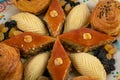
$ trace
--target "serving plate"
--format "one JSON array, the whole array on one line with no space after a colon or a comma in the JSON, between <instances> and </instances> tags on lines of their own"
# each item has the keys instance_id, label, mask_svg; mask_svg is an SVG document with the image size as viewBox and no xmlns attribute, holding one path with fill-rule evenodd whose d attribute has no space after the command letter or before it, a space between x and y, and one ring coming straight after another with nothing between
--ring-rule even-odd
<instances>
[{"instance_id":1,"label":"serving plate","mask_svg":"<svg viewBox=\"0 0 120 80\"><path fill-rule=\"evenodd\" d=\"M9 20L9 18L10 16L15 14L19 12L20 12L12 3L10 0L6 0L5 2L0 2L0 24L4 23ZM107 80L120 80L120 36L118 36L117 40L114 45L118 48L118 51L117 52L114 56L114 57L116 61L115 65L116 69L117 70L112 71L111 74L110 73L107 77ZM91 11L92 11L92 10L99 0L77 0L81 3L86 3Z\"/></svg>"}]
</instances>

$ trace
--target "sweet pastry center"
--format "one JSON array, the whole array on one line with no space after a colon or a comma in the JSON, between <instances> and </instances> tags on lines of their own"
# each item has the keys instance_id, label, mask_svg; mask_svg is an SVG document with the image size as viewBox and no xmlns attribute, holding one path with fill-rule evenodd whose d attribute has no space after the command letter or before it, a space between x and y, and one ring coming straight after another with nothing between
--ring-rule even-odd
<instances>
[{"instance_id":1,"label":"sweet pastry center","mask_svg":"<svg viewBox=\"0 0 120 80\"><path fill-rule=\"evenodd\" d=\"M63 64L63 62L62 58L57 58L54 60L54 64L57 66L59 66Z\"/></svg>"},{"instance_id":2,"label":"sweet pastry center","mask_svg":"<svg viewBox=\"0 0 120 80\"><path fill-rule=\"evenodd\" d=\"M83 33L83 39L87 40L92 39L92 35L89 33Z\"/></svg>"},{"instance_id":3,"label":"sweet pastry center","mask_svg":"<svg viewBox=\"0 0 120 80\"><path fill-rule=\"evenodd\" d=\"M32 42L32 36L30 35L25 35L24 38L24 42L28 43Z\"/></svg>"},{"instance_id":4,"label":"sweet pastry center","mask_svg":"<svg viewBox=\"0 0 120 80\"><path fill-rule=\"evenodd\" d=\"M50 10L50 16L53 17L57 17L58 16L58 12L56 10L52 10L51 12Z\"/></svg>"}]
</instances>

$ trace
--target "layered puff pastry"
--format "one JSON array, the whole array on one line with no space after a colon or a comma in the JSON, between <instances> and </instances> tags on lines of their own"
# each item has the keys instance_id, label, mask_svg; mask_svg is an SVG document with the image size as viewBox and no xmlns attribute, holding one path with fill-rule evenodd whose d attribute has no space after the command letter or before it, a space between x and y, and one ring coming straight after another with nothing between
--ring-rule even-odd
<instances>
[{"instance_id":1,"label":"layered puff pastry","mask_svg":"<svg viewBox=\"0 0 120 80\"><path fill-rule=\"evenodd\" d=\"M37 14L42 12L48 7L51 0L12 0L12 1L16 7L22 11L28 12L32 13Z\"/></svg>"},{"instance_id":2,"label":"layered puff pastry","mask_svg":"<svg viewBox=\"0 0 120 80\"><path fill-rule=\"evenodd\" d=\"M76 6L69 12L69 13L66 18L64 28L64 33L67 32L77 29L82 27L86 27L86 24L87 26L90 21L90 16L91 14L88 8L87 4L81 4Z\"/></svg>"},{"instance_id":3,"label":"layered puff pastry","mask_svg":"<svg viewBox=\"0 0 120 80\"><path fill-rule=\"evenodd\" d=\"M25 32L33 32L38 33L42 35L47 35L48 33L42 20L36 16L30 13L24 12L19 12L21 13L17 13L16 15L11 16L11 20L15 20L17 23L17 28Z\"/></svg>"},{"instance_id":4,"label":"layered puff pastry","mask_svg":"<svg viewBox=\"0 0 120 80\"><path fill-rule=\"evenodd\" d=\"M40 52L46 51L47 49L47 51L52 49L52 46L55 40L55 39L49 36L44 36L37 33L28 32L24 32L20 34L15 36L15 37L10 38L5 40L6 41L3 41L1 42L11 46L19 49L21 53L20 53L22 57L23 57L27 58L37 54Z\"/></svg>"},{"instance_id":5,"label":"layered puff pastry","mask_svg":"<svg viewBox=\"0 0 120 80\"><path fill-rule=\"evenodd\" d=\"M16 49L5 44L0 43L0 80L22 80L23 70L23 65L20 58L20 55Z\"/></svg>"},{"instance_id":6,"label":"layered puff pastry","mask_svg":"<svg viewBox=\"0 0 120 80\"><path fill-rule=\"evenodd\" d=\"M58 0L52 0L52 1L45 15L44 19L48 26L49 31L51 35L51 36L56 37L62 32L63 25L65 17L64 11L63 10L60 4L60 1Z\"/></svg>"},{"instance_id":7,"label":"layered puff pastry","mask_svg":"<svg viewBox=\"0 0 120 80\"><path fill-rule=\"evenodd\" d=\"M24 80L37 80L41 77L39 76L42 76L46 68L48 61L50 53L48 52L42 52L44 53L40 53L32 58L33 59L28 60L25 64L24 75ZM44 78L43 77L43 79L44 79ZM40 80L41 80L41 79L40 78Z\"/></svg>"},{"instance_id":8,"label":"layered puff pastry","mask_svg":"<svg viewBox=\"0 0 120 80\"><path fill-rule=\"evenodd\" d=\"M58 37L61 39L61 40L63 44L66 49L70 48L74 49L75 52L87 52L89 50L94 49L105 44L110 43L116 40L116 39L117 38L113 37L110 36L99 32L88 28L79 28L81 29L74 30L63 34Z\"/></svg>"},{"instance_id":9,"label":"layered puff pastry","mask_svg":"<svg viewBox=\"0 0 120 80\"><path fill-rule=\"evenodd\" d=\"M69 71L71 63L70 58L69 60L68 54L64 49L59 39L58 37L53 47L53 49L51 53L50 59L49 59L47 67L50 74L51 74L52 80L66 80L68 76Z\"/></svg>"},{"instance_id":10,"label":"layered puff pastry","mask_svg":"<svg viewBox=\"0 0 120 80\"><path fill-rule=\"evenodd\" d=\"M105 33L112 36L116 36L119 35L120 31L120 2L113 0L105 0L101 1L97 4L92 13L91 19L91 23L93 27L93 28L97 30Z\"/></svg>"},{"instance_id":11,"label":"layered puff pastry","mask_svg":"<svg viewBox=\"0 0 120 80\"><path fill-rule=\"evenodd\" d=\"M71 55L70 53L70 58L72 62L73 65L78 72L84 76L89 76L93 77L97 80L106 80L106 74L105 70L103 66L99 60L100 59L98 59L94 56L90 54L86 53L72 53Z\"/></svg>"}]
</instances>

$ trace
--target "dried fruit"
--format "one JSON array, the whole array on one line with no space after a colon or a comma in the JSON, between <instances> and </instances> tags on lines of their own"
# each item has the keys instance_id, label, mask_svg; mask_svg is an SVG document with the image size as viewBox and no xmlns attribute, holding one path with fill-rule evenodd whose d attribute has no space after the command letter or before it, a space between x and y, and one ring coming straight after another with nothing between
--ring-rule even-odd
<instances>
[{"instance_id":1,"label":"dried fruit","mask_svg":"<svg viewBox=\"0 0 120 80\"><path fill-rule=\"evenodd\" d=\"M1 31L0 34L0 41L4 40L4 35Z\"/></svg>"}]
</instances>

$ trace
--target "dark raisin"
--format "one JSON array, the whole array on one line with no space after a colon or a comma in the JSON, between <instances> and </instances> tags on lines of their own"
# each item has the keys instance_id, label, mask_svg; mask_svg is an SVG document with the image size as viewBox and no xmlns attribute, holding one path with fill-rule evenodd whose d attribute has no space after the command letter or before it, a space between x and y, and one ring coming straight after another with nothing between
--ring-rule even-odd
<instances>
[{"instance_id":1,"label":"dark raisin","mask_svg":"<svg viewBox=\"0 0 120 80\"><path fill-rule=\"evenodd\" d=\"M11 22L6 22L5 25L7 27L10 29L11 28L17 26L17 22L14 20L9 21Z\"/></svg>"},{"instance_id":2,"label":"dark raisin","mask_svg":"<svg viewBox=\"0 0 120 80\"><path fill-rule=\"evenodd\" d=\"M107 74L110 74L111 72L111 70L109 66L110 65L106 65L105 69Z\"/></svg>"},{"instance_id":3,"label":"dark raisin","mask_svg":"<svg viewBox=\"0 0 120 80\"><path fill-rule=\"evenodd\" d=\"M115 62L115 58L114 60L113 58L109 60L109 64L113 64L114 66Z\"/></svg>"},{"instance_id":4,"label":"dark raisin","mask_svg":"<svg viewBox=\"0 0 120 80\"><path fill-rule=\"evenodd\" d=\"M10 27L14 27L17 26L17 22L15 20L11 20L9 24Z\"/></svg>"},{"instance_id":5,"label":"dark raisin","mask_svg":"<svg viewBox=\"0 0 120 80\"><path fill-rule=\"evenodd\" d=\"M71 1L70 4L71 6L75 6L75 2Z\"/></svg>"},{"instance_id":6,"label":"dark raisin","mask_svg":"<svg viewBox=\"0 0 120 80\"><path fill-rule=\"evenodd\" d=\"M106 58L106 53L101 50L97 57L101 60L102 59Z\"/></svg>"},{"instance_id":7,"label":"dark raisin","mask_svg":"<svg viewBox=\"0 0 120 80\"><path fill-rule=\"evenodd\" d=\"M108 59L104 58L101 60L101 63L104 65L110 64L109 63Z\"/></svg>"},{"instance_id":8,"label":"dark raisin","mask_svg":"<svg viewBox=\"0 0 120 80\"><path fill-rule=\"evenodd\" d=\"M9 22L5 22L5 26L8 27L9 26Z\"/></svg>"},{"instance_id":9,"label":"dark raisin","mask_svg":"<svg viewBox=\"0 0 120 80\"><path fill-rule=\"evenodd\" d=\"M113 65L109 65L111 71L115 70L115 66Z\"/></svg>"},{"instance_id":10,"label":"dark raisin","mask_svg":"<svg viewBox=\"0 0 120 80\"><path fill-rule=\"evenodd\" d=\"M79 5L80 3L81 2L76 2L75 5Z\"/></svg>"},{"instance_id":11,"label":"dark raisin","mask_svg":"<svg viewBox=\"0 0 120 80\"><path fill-rule=\"evenodd\" d=\"M8 32L4 33L4 40L7 39L8 39Z\"/></svg>"}]
</instances>

